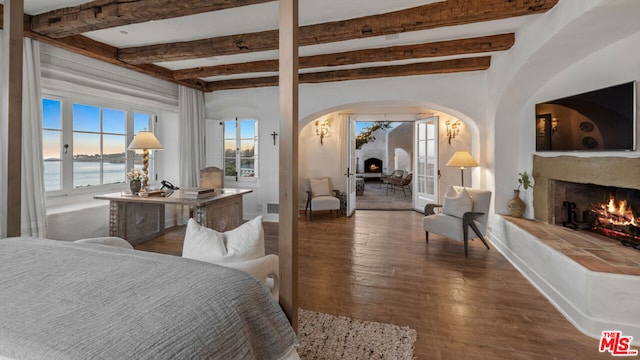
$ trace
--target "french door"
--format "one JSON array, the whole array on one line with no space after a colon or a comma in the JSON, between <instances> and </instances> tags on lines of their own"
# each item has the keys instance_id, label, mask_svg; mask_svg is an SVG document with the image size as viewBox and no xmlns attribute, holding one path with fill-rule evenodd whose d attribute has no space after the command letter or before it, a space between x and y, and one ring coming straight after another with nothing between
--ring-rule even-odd
<instances>
[{"instance_id":1,"label":"french door","mask_svg":"<svg viewBox=\"0 0 640 360\"><path fill-rule=\"evenodd\" d=\"M438 199L438 116L428 118L415 120L414 131L414 175L413 208L418 211L423 211L426 204L431 203L437 203Z\"/></svg>"},{"instance_id":2,"label":"french door","mask_svg":"<svg viewBox=\"0 0 640 360\"><path fill-rule=\"evenodd\" d=\"M348 116L346 122L346 143L347 165L345 172L345 176L347 199L347 210L346 215L351 216L355 212L356 204L356 176L355 178L357 157L356 156L356 125L354 116Z\"/></svg>"}]
</instances>

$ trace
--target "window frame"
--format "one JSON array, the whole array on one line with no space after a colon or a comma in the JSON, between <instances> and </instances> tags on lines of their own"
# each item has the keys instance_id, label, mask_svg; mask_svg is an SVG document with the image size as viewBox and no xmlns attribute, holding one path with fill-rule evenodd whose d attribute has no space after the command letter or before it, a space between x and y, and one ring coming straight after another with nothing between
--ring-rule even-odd
<instances>
[{"instance_id":1,"label":"window frame","mask_svg":"<svg viewBox=\"0 0 640 360\"><path fill-rule=\"evenodd\" d=\"M221 122L223 127L222 134L222 162L221 166L225 173L225 183L245 183L249 184L258 182L260 177L260 153L259 148L260 144L259 127L260 122L257 116L238 116L238 117L222 119ZM236 121L236 134L235 134L236 150L235 159L236 169L242 168L241 167L242 158L240 149L243 140L248 140L251 138L243 138L241 129L240 122L246 120L254 121L254 135L253 139L254 145L254 152L253 156L254 166L254 176L246 177L238 176L237 170L235 176L230 176L226 175L226 164L225 143L228 139L226 136L226 121Z\"/></svg>"},{"instance_id":2,"label":"window frame","mask_svg":"<svg viewBox=\"0 0 640 360\"><path fill-rule=\"evenodd\" d=\"M149 130L154 133L157 121L157 112L149 106L142 106L134 105L128 102L89 96L83 96L75 94L65 94L58 92L42 90L41 105L44 98L61 102L61 140L60 144L61 174L61 186L59 190L45 190L45 196L50 197L67 196L96 193L119 192L127 189L126 172L135 167L134 160L134 151L126 149L134 136L134 114L141 113L149 115ZM107 109L125 111L125 168L123 176L124 181L120 183L74 188L73 169L74 163L73 159L74 149L73 139L75 133L73 123L73 108L76 104L96 107L100 108L100 131L95 134L100 134L100 151L103 151L102 143L104 135L111 135L111 132L105 132L103 126L103 110ZM150 155L149 178L153 181L158 159L154 150ZM103 168L101 165L100 170L100 182L104 181ZM64 147L68 143L65 155ZM43 123L43 132L46 130ZM87 133L82 130L78 133ZM41 120L45 117L42 113ZM40 160L44 162L44 156Z\"/></svg>"}]
</instances>

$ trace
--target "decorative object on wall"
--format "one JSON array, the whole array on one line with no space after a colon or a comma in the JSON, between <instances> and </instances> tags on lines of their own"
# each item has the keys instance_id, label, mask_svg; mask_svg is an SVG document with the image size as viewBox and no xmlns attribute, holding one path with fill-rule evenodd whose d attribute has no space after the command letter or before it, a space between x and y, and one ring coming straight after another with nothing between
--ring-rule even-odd
<instances>
[{"instance_id":1,"label":"decorative object on wall","mask_svg":"<svg viewBox=\"0 0 640 360\"><path fill-rule=\"evenodd\" d=\"M460 167L461 173L461 185L464 186L464 167L475 167L479 166L479 165L468 151L457 151L446 164L447 167Z\"/></svg>"},{"instance_id":2,"label":"decorative object on wall","mask_svg":"<svg viewBox=\"0 0 640 360\"><path fill-rule=\"evenodd\" d=\"M277 134L275 131L270 134L272 136L273 140L274 147L276 144L276 137L278 136L278 132Z\"/></svg>"},{"instance_id":3,"label":"decorative object on wall","mask_svg":"<svg viewBox=\"0 0 640 360\"><path fill-rule=\"evenodd\" d=\"M315 121L316 131L316 135L320 137L320 141L322 145L323 143L323 139L328 133L329 128L328 121L328 120L324 119L326 120L317 120Z\"/></svg>"},{"instance_id":4,"label":"decorative object on wall","mask_svg":"<svg viewBox=\"0 0 640 360\"><path fill-rule=\"evenodd\" d=\"M508 206L511 216L518 217L522 217L526 209L526 204L519 196L521 186L526 190L530 187L532 187L531 180L528 173L525 171L518 174L519 176L518 180L519 184L517 189L514 190L514 195L512 199L508 202Z\"/></svg>"},{"instance_id":5,"label":"decorative object on wall","mask_svg":"<svg viewBox=\"0 0 640 360\"><path fill-rule=\"evenodd\" d=\"M153 133L149 131L144 130L139 132L128 146L128 150L143 150L143 170L145 177L143 182L143 186L145 189L148 185L148 170L149 154L149 150L162 150L163 148Z\"/></svg>"},{"instance_id":6,"label":"decorative object on wall","mask_svg":"<svg viewBox=\"0 0 640 360\"><path fill-rule=\"evenodd\" d=\"M462 121L458 120L454 122L447 120L445 121L446 129L446 135L448 138L448 143L451 144L451 140L455 138L459 133L460 131L461 122Z\"/></svg>"}]
</instances>

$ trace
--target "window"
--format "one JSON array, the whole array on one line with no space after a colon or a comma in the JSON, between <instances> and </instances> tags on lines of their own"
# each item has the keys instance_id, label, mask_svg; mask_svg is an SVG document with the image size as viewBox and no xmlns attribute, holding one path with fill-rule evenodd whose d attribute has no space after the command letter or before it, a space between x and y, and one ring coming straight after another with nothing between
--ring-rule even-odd
<instances>
[{"instance_id":1,"label":"window","mask_svg":"<svg viewBox=\"0 0 640 360\"><path fill-rule=\"evenodd\" d=\"M224 120L224 157L225 177L234 177L236 181L241 181L245 179L258 177L258 132L256 119L238 119Z\"/></svg>"},{"instance_id":2,"label":"window","mask_svg":"<svg viewBox=\"0 0 640 360\"><path fill-rule=\"evenodd\" d=\"M42 101L43 141L43 156L45 172L45 189L48 194L67 194L88 189L98 190L125 183L127 169L142 168L142 155L127 151L127 146L134 134L141 130L151 129L153 115L149 112L136 111L117 105L102 106L85 102L77 102L63 98L44 97Z\"/></svg>"}]
</instances>

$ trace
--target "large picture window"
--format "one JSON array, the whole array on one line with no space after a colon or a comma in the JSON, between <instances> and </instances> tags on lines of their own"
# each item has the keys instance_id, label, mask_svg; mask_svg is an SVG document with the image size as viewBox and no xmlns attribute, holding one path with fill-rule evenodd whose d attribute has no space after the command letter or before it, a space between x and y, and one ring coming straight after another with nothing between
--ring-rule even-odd
<instances>
[{"instance_id":1,"label":"large picture window","mask_svg":"<svg viewBox=\"0 0 640 360\"><path fill-rule=\"evenodd\" d=\"M258 123L256 119L247 119L237 118L230 120L224 120L224 156L225 176L235 178L236 181L240 181L244 178L258 178Z\"/></svg>"},{"instance_id":2,"label":"large picture window","mask_svg":"<svg viewBox=\"0 0 640 360\"><path fill-rule=\"evenodd\" d=\"M127 107L110 104L104 106L61 98L57 99L46 97L42 99L43 143L43 157L45 168L45 189L48 194L65 194L92 189L98 190L107 187L125 183L127 170L133 168L142 168L141 155L127 152L127 145L138 131L151 129L153 115L149 112L134 110Z\"/></svg>"}]
</instances>

